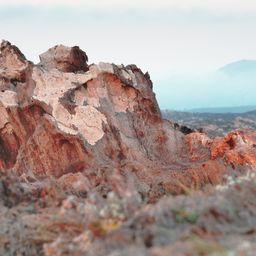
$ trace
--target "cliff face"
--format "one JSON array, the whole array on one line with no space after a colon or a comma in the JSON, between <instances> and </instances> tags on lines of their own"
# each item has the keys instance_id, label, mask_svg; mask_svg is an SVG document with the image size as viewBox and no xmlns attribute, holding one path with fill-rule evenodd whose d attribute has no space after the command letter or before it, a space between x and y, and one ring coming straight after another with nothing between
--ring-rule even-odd
<instances>
[{"instance_id":1,"label":"cliff face","mask_svg":"<svg viewBox=\"0 0 256 256\"><path fill-rule=\"evenodd\" d=\"M207 183L217 184L229 167L234 168L241 165L255 165L255 133L248 131L237 131L228 135L223 139L209 139L204 133L185 131L162 119L152 88L150 77L134 65L126 66L103 63L88 65L86 53L76 47L55 46L40 56L40 63L36 65L28 61L18 49L6 41L2 41L0 48L0 129L0 169L20 176L25 181L33 182L53 177L66 186L77 187L78 181L82 180L84 192L94 187L107 191L116 186L113 177L119 176L125 185L127 179L132 179L140 192L154 199L166 193L178 193L181 189L178 185L180 181L186 186L200 187Z\"/></svg>"}]
</instances>

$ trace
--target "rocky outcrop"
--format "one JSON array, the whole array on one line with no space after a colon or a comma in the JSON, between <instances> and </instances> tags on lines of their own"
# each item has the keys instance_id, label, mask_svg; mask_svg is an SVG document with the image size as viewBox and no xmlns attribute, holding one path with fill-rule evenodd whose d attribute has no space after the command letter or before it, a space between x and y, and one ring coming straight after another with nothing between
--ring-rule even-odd
<instances>
[{"instance_id":1,"label":"rocky outcrop","mask_svg":"<svg viewBox=\"0 0 256 256\"><path fill-rule=\"evenodd\" d=\"M153 92L150 77L134 65L126 66L103 63L87 65L87 55L77 47L55 46L40 56L40 62L37 66L28 61L20 51L8 42L3 41L0 47L1 51L0 60L1 65L0 74L1 81L0 105L0 170L11 171L30 182L52 177L67 185L76 187L77 180L74 175L82 176L87 189L98 187L105 192L115 186L115 177L125 180L132 179L141 193L155 199L167 193L178 193L182 188L179 183L188 186L200 187L207 183L218 183L229 166L235 169L237 165L242 166L255 165L255 133L247 131L240 131L232 133L225 138L210 139L204 134L192 131L186 132L169 122L163 120ZM243 137L239 134L249 134Z\"/></svg>"},{"instance_id":2,"label":"rocky outcrop","mask_svg":"<svg viewBox=\"0 0 256 256\"><path fill-rule=\"evenodd\" d=\"M199 130L194 130L163 119L156 101L149 75L133 65L126 66L103 63L87 65L87 55L77 47L56 46L40 56L40 63L36 65L27 60L17 48L6 41L1 41L0 49L0 255L98 255L152 255L196 255L241 253L245 255L253 255L255 238L255 206L256 132L251 130L237 130L227 134L224 138L210 138ZM238 244L241 240L246 242L241 248Z\"/></svg>"},{"instance_id":3,"label":"rocky outcrop","mask_svg":"<svg viewBox=\"0 0 256 256\"><path fill-rule=\"evenodd\" d=\"M88 58L85 52L84 52L77 46L71 47L67 47L62 45L58 45L50 49L46 52L40 55L40 61L39 65L42 65L44 68L49 69L57 69L63 72L69 72L88 71L88 66L87 64Z\"/></svg>"}]
</instances>

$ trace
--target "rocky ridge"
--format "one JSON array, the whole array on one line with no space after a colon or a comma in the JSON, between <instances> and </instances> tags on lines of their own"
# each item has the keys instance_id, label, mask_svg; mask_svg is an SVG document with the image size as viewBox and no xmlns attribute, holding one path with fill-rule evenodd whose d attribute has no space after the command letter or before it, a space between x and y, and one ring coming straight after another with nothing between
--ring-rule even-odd
<instances>
[{"instance_id":1,"label":"rocky ridge","mask_svg":"<svg viewBox=\"0 0 256 256\"><path fill-rule=\"evenodd\" d=\"M113 229L117 228L124 234L122 223L128 219L135 207L140 208L140 213L150 203L154 203L164 196L169 196L191 191L204 189L209 185L224 184L227 176L234 177L246 174L256 169L256 132L248 129L234 131L221 138L208 138L206 134L180 127L176 124L163 119L153 92L150 77L134 65L127 66L104 63L87 65L88 56L78 47L55 46L40 56L40 63L34 64L26 59L19 49L6 41L2 41L0 47L0 167L2 175L3 212L6 234L0 234L0 239L6 254L8 250L12 256L25 250L26 255L32 255L36 252L43 255L82 255L86 252L95 253L97 247L83 248L79 241L76 253L68 254L58 251L65 247L58 244L62 240L59 236L67 228L68 239L74 236L82 236L85 229L93 236L102 239ZM28 225L27 233L30 237L35 231L48 233L50 238L43 238L40 232L37 243L33 238L24 248L10 242L11 232L23 232L8 222L10 218L8 207L14 211L18 209L25 214L23 220L18 217L15 221L21 225ZM88 217L93 214L91 209L87 217L81 207L100 204L99 211L107 207L108 214L103 213L96 219ZM50 229L52 216L60 214L61 223L67 222L67 226L56 224L56 230L46 230L39 223L47 223ZM105 198L118 201L115 206L126 210L117 210L114 214L108 202L104 203ZM32 205L33 210L30 217L27 208ZM26 218L34 218L30 227ZM69 224L74 215L78 222ZM144 253L150 253L144 248L136 248ZM160 255L155 248L150 255ZM64 198L69 195L75 195L74 199ZM74 208L81 210L73 213ZM24 201L27 205L24 209Z\"/></svg>"}]
</instances>

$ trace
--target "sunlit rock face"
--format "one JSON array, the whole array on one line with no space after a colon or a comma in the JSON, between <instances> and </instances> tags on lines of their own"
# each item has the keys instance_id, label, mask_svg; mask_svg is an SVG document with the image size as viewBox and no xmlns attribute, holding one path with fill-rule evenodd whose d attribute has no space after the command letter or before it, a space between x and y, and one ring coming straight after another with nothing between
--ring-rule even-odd
<instances>
[{"instance_id":1,"label":"sunlit rock face","mask_svg":"<svg viewBox=\"0 0 256 256\"><path fill-rule=\"evenodd\" d=\"M149 76L134 65L127 66L104 63L87 65L87 55L78 47L55 46L40 56L40 63L36 65L26 59L19 49L6 41L2 41L0 48L0 170L13 173L31 182L43 180L50 177L66 187L78 187L87 190L98 186L102 192L114 189L118 190L132 180L138 191L153 201L167 193L179 193L182 189L179 182L190 187L200 187L208 183L217 184L228 169L256 167L255 133L247 130L233 132L224 138L210 139L204 134L194 131L185 132L177 126L162 119L161 114L152 89L152 83Z\"/></svg>"},{"instance_id":2,"label":"sunlit rock face","mask_svg":"<svg viewBox=\"0 0 256 256\"><path fill-rule=\"evenodd\" d=\"M256 132L249 130L236 130L227 134L224 138L209 138L206 134L169 121L163 120L153 92L149 75L133 65L126 66L103 63L87 65L87 54L77 47L55 46L40 56L40 63L36 65L26 59L18 48L3 40L0 46L0 249L0 255L43 255L47 256L66 255L89 255L93 256L136 255L140 256L185 255L224 254L254 255L255 249L255 202Z\"/></svg>"}]
</instances>

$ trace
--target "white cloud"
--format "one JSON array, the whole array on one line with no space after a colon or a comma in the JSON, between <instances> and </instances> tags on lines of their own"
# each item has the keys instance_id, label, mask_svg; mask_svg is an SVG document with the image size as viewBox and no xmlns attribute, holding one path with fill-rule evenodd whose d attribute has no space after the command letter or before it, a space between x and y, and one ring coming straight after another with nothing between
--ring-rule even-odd
<instances>
[{"instance_id":1,"label":"white cloud","mask_svg":"<svg viewBox=\"0 0 256 256\"><path fill-rule=\"evenodd\" d=\"M7 6L12 5L21 6L19 5L50 6L62 5L75 6L100 7L123 8L128 8L130 7L147 9L156 8L171 8L175 7L180 8L197 8L217 10L226 12L235 11L239 12L256 11L256 0L192 0L130 0L68 0L7 0L0 0L0 5L4 5Z\"/></svg>"}]
</instances>

